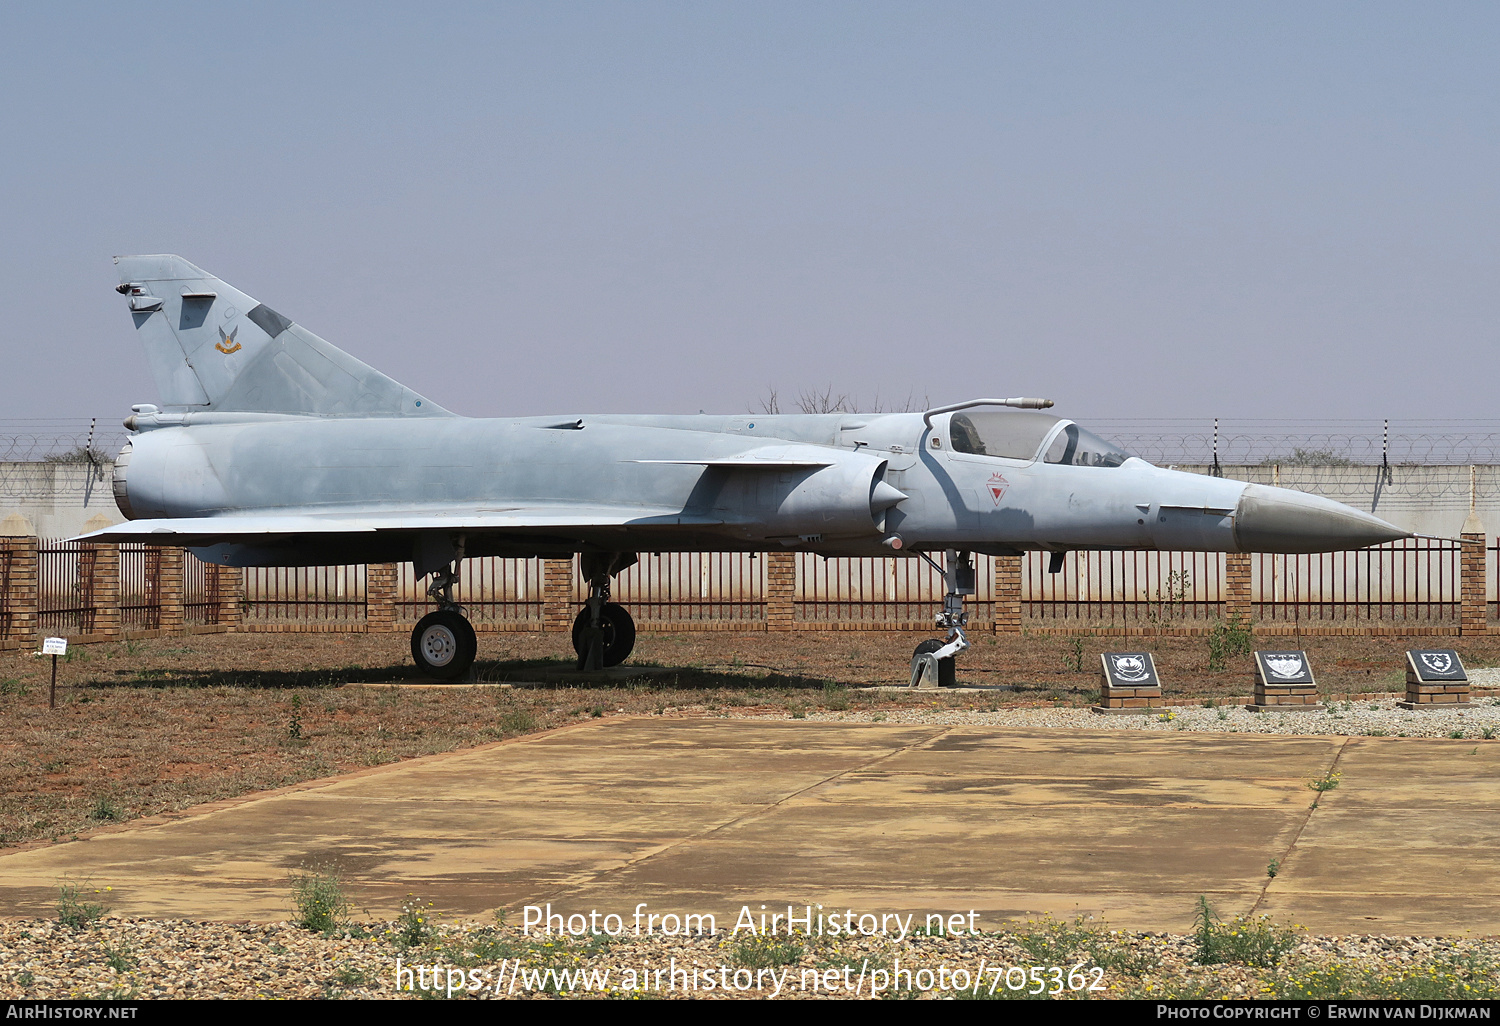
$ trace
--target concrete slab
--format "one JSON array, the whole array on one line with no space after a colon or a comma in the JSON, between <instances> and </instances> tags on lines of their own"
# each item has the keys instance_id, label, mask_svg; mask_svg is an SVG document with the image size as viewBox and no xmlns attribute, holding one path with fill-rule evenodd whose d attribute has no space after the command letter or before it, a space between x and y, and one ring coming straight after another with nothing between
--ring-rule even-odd
<instances>
[{"instance_id":1,"label":"concrete slab","mask_svg":"<svg viewBox=\"0 0 1500 1026\"><path fill-rule=\"evenodd\" d=\"M0 857L0 915L52 915L60 882L107 886L116 914L273 921L290 915L290 877L313 866L337 865L357 906L370 916L393 915L409 896L433 902L444 915L469 917L551 903L555 911L617 913L629 921L639 903L654 912L713 913L730 926L743 906L796 907L944 915L975 910L987 929L1031 914L1094 915L1122 928L1188 930L1196 897L1205 893L1226 914L1263 910L1321 933L1500 934L1500 746L1443 740L1023 729L964 726L649 718L604 720L460 753L407 762ZM1340 787L1318 796L1306 784L1337 770ZM1265 872L1272 858L1282 863L1274 881Z\"/></svg>"}]
</instances>

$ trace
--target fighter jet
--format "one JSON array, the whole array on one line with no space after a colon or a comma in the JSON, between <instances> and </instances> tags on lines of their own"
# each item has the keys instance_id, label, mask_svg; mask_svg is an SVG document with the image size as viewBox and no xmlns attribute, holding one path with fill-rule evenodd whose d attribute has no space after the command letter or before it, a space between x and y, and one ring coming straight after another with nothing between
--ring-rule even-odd
<instances>
[{"instance_id":1,"label":"fighter jet","mask_svg":"<svg viewBox=\"0 0 1500 1026\"><path fill-rule=\"evenodd\" d=\"M125 423L132 435L115 463L113 493L128 522L83 537L188 547L205 561L231 566L297 566L410 561L438 608L421 619L410 636L413 659L423 673L442 680L463 677L476 656L476 637L454 592L460 561L472 556L571 558L576 553L590 596L574 623L573 641L582 669L620 664L631 652L636 631L628 610L611 600L611 579L644 552L796 550L826 555L924 558L945 575L945 598L935 623L947 636L922 643L914 657L914 676L952 680L954 657L966 648L964 597L974 593L973 555L1050 551L1054 573L1069 549L1304 553L1365 547L1409 534L1352 507L1300 492L1159 468L1110 444L1071 420L1042 412L1051 399L975 399L918 413L793 415L588 415L479 420L459 416L359 361L284 316L175 255L117 256L120 284L160 394L160 404L138 404Z\"/></svg>"}]
</instances>

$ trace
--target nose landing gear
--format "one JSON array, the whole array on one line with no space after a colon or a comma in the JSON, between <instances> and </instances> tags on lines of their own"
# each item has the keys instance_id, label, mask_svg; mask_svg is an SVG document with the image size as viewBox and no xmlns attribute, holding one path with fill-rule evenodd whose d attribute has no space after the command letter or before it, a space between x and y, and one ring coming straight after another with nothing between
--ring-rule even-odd
<instances>
[{"instance_id":1,"label":"nose landing gear","mask_svg":"<svg viewBox=\"0 0 1500 1026\"><path fill-rule=\"evenodd\" d=\"M918 645L912 657L910 687L922 689L956 686L956 655L970 647L964 631L968 620L964 605L964 596L976 594L975 570L969 553L946 549L943 572L945 585L943 611L936 616L936 625L949 631L945 641L930 639ZM918 553L937 569L937 564L929 556Z\"/></svg>"}]
</instances>

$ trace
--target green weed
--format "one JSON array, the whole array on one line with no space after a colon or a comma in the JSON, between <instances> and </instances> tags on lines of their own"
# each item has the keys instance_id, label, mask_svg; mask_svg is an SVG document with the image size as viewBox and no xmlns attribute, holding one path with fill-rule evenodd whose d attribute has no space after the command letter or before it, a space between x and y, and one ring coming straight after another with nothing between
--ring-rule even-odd
<instances>
[{"instance_id":1,"label":"green weed","mask_svg":"<svg viewBox=\"0 0 1500 1026\"><path fill-rule=\"evenodd\" d=\"M521 735L535 731L538 726L537 718L530 710L519 708L505 710L498 718L496 725L503 734L509 736Z\"/></svg>"},{"instance_id":2,"label":"green weed","mask_svg":"<svg viewBox=\"0 0 1500 1026\"><path fill-rule=\"evenodd\" d=\"M1232 619L1226 622L1220 622L1211 630L1208 636L1209 659L1208 668L1212 673L1226 670L1228 657L1250 655L1253 640L1251 626L1236 619Z\"/></svg>"},{"instance_id":3,"label":"green weed","mask_svg":"<svg viewBox=\"0 0 1500 1026\"><path fill-rule=\"evenodd\" d=\"M292 893L295 925L307 930L327 934L335 932L342 926L352 906L344 894L340 878L337 872L329 867L295 876L292 881Z\"/></svg>"},{"instance_id":4,"label":"green weed","mask_svg":"<svg viewBox=\"0 0 1500 1026\"><path fill-rule=\"evenodd\" d=\"M1324 777L1308 781L1307 786L1321 794L1338 788L1341 780L1341 774L1330 770Z\"/></svg>"},{"instance_id":5,"label":"green weed","mask_svg":"<svg viewBox=\"0 0 1500 1026\"><path fill-rule=\"evenodd\" d=\"M300 741L303 736L303 728L300 717L302 702L300 694L293 694L291 701L291 716L287 728L287 740L292 741Z\"/></svg>"},{"instance_id":6,"label":"green weed","mask_svg":"<svg viewBox=\"0 0 1500 1026\"><path fill-rule=\"evenodd\" d=\"M1200 895L1195 920L1195 933L1199 947L1194 960L1203 965L1237 963L1257 967L1274 967L1296 946L1296 936L1291 930L1278 926L1265 917L1253 918L1239 915L1227 923L1220 920L1205 896Z\"/></svg>"},{"instance_id":7,"label":"green weed","mask_svg":"<svg viewBox=\"0 0 1500 1026\"><path fill-rule=\"evenodd\" d=\"M109 796L100 796L96 799L88 818L99 821L118 821L125 818L124 810L120 804Z\"/></svg>"},{"instance_id":8,"label":"green weed","mask_svg":"<svg viewBox=\"0 0 1500 1026\"><path fill-rule=\"evenodd\" d=\"M82 888L78 885L69 883L61 885L58 906L58 922L75 930L83 929L90 926L105 915L108 909L102 901L84 900ZM106 888L102 890L95 888L92 893L101 896L108 893L113 888Z\"/></svg>"},{"instance_id":9,"label":"green weed","mask_svg":"<svg viewBox=\"0 0 1500 1026\"><path fill-rule=\"evenodd\" d=\"M1071 641L1072 654L1070 658L1065 659L1065 667L1075 672L1083 672L1084 666L1084 646L1083 639L1074 637Z\"/></svg>"},{"instance_id":10,"label":"green weed","mask_svg":"<svg viewBox=\"0 0 1500 1026\"><path fill-rule=\"evenodd\" d=\"M751 969L757 969L793 964L800 960L804 952L802 945L768 936L745 939L734 944L730 952L731 958L736 964Z\"/></svg>"},{"instance_id":11,"label":"green weed","mask_svg":"<svg viewBox=\"0 0 1500 1026\"><path fill-rule=\"evenodd\" d=\"M401 947L412 947L426 944L434 936L434 927L431 912L433 906L431 902L423 904L409 895L396 921L392 939Z\"/></svg>"},{"instance_id":12,"label":"green weed","mask_svg":"<svg viewBox=\"0 0 1500 1026\"><path fill-rule=\"evenodd\" d=\"M1085 919L1079 918L1067 924L1045 916L1042 920L1026 923L1030 929L1014 933L1011 938L1040 964L1062 964L1068 958L1093 947L1100 937L1099 931L1087 925Z\"/></svg>"},{"instance_id":13,"label":"green weed","mask_svg":"<svg viewBox=\"0 0 1500 1026\"><path fill-rule=\"evenodd\" d=\"M106 964L119 973L124 973L135 967L137 962L129 945L122 943L119 948L112 948L106 944L101 947L105 957Z\"/></svg>"}]
</instances>

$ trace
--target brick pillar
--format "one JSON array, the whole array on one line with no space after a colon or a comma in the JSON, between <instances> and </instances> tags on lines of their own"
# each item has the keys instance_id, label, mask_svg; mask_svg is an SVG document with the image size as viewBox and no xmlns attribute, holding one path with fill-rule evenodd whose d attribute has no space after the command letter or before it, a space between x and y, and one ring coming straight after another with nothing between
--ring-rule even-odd
<instances>
[{"instance_id":1,"label":"brick pillar","mask_svg":"<svg viewBox=\"0 0 1500 1026\"><path fill-rule=\"evenodd\" d=\"M244 580L242 568L207 564L210 590L217 602L213 622L224 627L231 632L241 629L243 618Z\"/></svg>"},{"instance_id":2,"label":"brick pillar","mask_svg":"<svg viewBox=\"0 0 1500 1026\"><path fill-rule=\"evenodd\" d=\"M796 554L789 552L772 552L766 554L766 603L767 629L771 631L790 631L793 626L795 610L796 575Z\"/></svg>"},{"instance_id":3,"label":"brick pillar","mask_svg":"<svg viewBox=\"0 0 1500 1026\"><path fill-rule=\"evenodd\" d=\"M38 644L38 584L39 542L35 536L12 536L0 538L0 604L0 627L4 640L33 645Z\"/></svg>"},{"instance_id":4,"label":"brick pillar","mask_svg":"<svg viewBox=\"0 0 1500 1026\"><path fill-rule=\"evenodd\" d=\"M158 583L159 621L160 629L166 634L181 634L185 625L185 550L173 547L162 547L160 551L158 567Z\"/></svg>"},{"instance_id":5,"label":"brick pillar","mask_svg":"<svg viewBox=\"0 0 1500 1026\"><path fill-rule=\"evenodd\" d=\"M1224 618L1226 622L1248 626L1251 621L1251 583L1252 561L1249 553L1230 553L1226 555L1224 601Z\"/></svg>"},{"instance_id":6,"label":"brick pillar","mask_svg":"<svg viewBox=\"0 0 1500 1026\"><path fill-rule=\"evenodd\" d=\"M1471 512L1464 525L1462 535L1460 633L1465 636L1486 634L1488 629L1487 616L1487 557L1484 528L1477 515Z\"/></svg>"},{"instance_id":7,"label":"brick pillar","mask_svg":"<svg viewBox=\"0 0 1500 1026\"><path fill-rule=\"evenodd\" d=\"M84 591L92 596L92 624L89 632L109 637L120 637L122 629L120 578L120 555L118 544L95 543L84 546L84 551L91 555L88 565L90 581L86 583L79 581ZM80 577L84 575L85 561L80 558Z\"/></svg>"},{"instance_id":8,"label":"brick pillar","mask_svg":"<svg viewBox=\"0 0 1500 1026\"><path fill-rule=\"evenodd\" d=\"M573 607L574 560L570 559L544 559L543 598L543 631L570 632L576 613Z\"/></svg>"},{"instance_id":9,"label":"brick pillar","mask_svg":"<svg viewBox=\"0 0 1500 1026\"><path fill-rule=\"evenodd\" d=\"M1019 633L1021 629L1021 608L1022 556L999 556L995 558L995 580L994 623L993 628L996 633Z\"/></svg>"},{"instance_id":10,"label":"brick pillar","mask_svg":"<svg viewBox=\"0 0 1500 1026\"><path fill-rule=\"evenodd\" d=\"M365 565L365 630L370 633L391 633L396 631L395 603L397 580L397 565L392 563Z\"/></svg>"}]
</instances>

